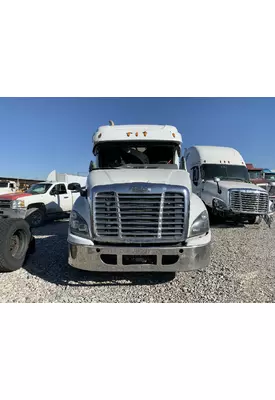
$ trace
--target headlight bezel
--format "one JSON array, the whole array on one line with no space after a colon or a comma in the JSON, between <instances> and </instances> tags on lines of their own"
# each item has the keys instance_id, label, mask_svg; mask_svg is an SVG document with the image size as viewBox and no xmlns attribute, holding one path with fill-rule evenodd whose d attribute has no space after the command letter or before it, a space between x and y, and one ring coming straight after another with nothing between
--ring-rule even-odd
<instances>
[{"instance_id":1,"label":"headlight bezel","mask_svg":"<svg viewBox=\"0 0 275 400\"><path fill-rule=\"evenodd\" d=\"M210 228L209 217L207 210L203 210L193 222L191 228L189 237L193 237L200 236L204 235L209 232Z\"/></svg>"},{"instance_id":2,"label":"headlight bezel","mask_svg":"<svg viewBox=\"0 0 275 400\"><path fill-rule=\"evenodd\" d=\"M74 210L73 209L70 215L69 226L70 233L76 236L83 237L81 238L89 239L90 237L89 227L87 222L86 221L79 213ZM83 229L78 229L81 227Z\"/></svg>"}]
</instances>

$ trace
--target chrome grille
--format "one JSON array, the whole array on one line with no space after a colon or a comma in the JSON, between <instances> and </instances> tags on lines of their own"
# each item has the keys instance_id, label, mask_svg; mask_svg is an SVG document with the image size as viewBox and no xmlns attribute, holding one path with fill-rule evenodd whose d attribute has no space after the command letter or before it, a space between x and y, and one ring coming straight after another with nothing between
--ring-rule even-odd
<instances>
[{"instance_id":1,"label":"chrome grille","mask_svg":"<svg viewBox=\"0 0 275 400\"><path fill-rule=\"evenodd\" d=\"M151 240L155 242L177 242L185 239L186 207L187 204L184 193L173 192L153 193L141 193L117 192L112 191L108 192L100 192L95 194L94 209L94 226L96 237L100 240L115 241L116 238L120 241L143 242L147 242Z\"/></svg>"},{"instance_id":2,"label":"chrome grille","mask_svg":"<svg viewBox=\"0 0 275 400\"><path fill-rule=\"evenodd\" d=\"M232 190L230 193L230 207L234 212L238 212L250 214L265 214L268 212L269 204L269 198L267 193L256 191L246 191Z\"/></svg>"},{"instance_id":3,"label":"chrome grille","mask_svg":"<svg viewBox=\"0 0 275 400\"><path fill-rule=\"evenodd\" d=\"M0 208L10 208L11 204L11 201L9 200L0 200Z\"/></svg>"}]
</instances>

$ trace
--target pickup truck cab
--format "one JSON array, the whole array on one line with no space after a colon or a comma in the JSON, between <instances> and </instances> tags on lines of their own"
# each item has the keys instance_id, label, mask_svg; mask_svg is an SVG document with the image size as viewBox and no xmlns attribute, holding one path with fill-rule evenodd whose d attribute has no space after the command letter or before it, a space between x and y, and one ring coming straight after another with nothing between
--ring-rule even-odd
<instances>
[{"instance_id":1,"label":"pickup truck cab","mask_svg":"<svg viewBox=\"0 0 275 400\"><path fill-rule=\"evenodd\" d=\"M68 190L68 183L64 182L50 182L46 181L32 185L27 191L20 193L11 193L0 196L0 218L19 218L26 219L32 227L38 227L47 219L61 218L68 215L71 212L74 202L79 195L72 190Z\"/></svg>"}]
</instances>

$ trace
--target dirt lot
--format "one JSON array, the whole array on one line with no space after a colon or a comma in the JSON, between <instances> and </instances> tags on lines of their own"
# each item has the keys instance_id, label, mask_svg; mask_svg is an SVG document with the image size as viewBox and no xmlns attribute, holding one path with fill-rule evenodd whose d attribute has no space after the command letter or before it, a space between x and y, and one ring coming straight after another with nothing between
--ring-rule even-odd
<instances>
[{"instance_id":1,"label":"dirt lot","mask_svg":"<svg viewBox=\"0 0 275 400\"><path fill-rule=\"evenodd\" d=\"M275 226L270 230L263 222L261 225L234 227L224 225L212 227L213 240L212 245L212 262L207 270L194 272L173 274L133 273L116 274L102 273L90 273L71 269L67 264L67 221L61 221L48 224L34 231L37 247L36 253L30 256L24 268L13 273L0 274L0 302L7 302L274 302L275 298L274 290L275 286Z\"/></svg>"}]
</instances>

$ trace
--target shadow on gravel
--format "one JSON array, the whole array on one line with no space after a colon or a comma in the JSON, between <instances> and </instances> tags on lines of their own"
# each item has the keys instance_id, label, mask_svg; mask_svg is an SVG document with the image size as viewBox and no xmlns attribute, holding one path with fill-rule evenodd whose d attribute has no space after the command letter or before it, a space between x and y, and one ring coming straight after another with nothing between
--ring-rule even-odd
<instances>
[{"instance_id":1,"label":"shadow on gravel","mask_svg":"<svg viewBox=\"0 0 275 400\"><path fill-rule=\"evenodd\" d=\"M237 228L244 228L245 226L245 224L239 222L227 221L223 220L220 218L212 218L214 217L210 218L210 227L213 228L218 229Z\"/></svg>"},{"instance_id":2,"label":"shadow on gravel","mask_svg":"<svg viewBox=\"0 0 275 400\"><path fill-rule=\"evenodd\" d=\"M48 223L44 226L33 230L33 233L36 238L36 250L34 254L28 256L24 268L31 274L51 283L59 285L78 287L77 286L87 287L116 286L149 285L153 285L170 282L175 278L175 273L149 273L135 272L131 273L93 272L79 270L71 268L67 262L68 251L67 240L68 221L56 221L52 223Z\"/></svg>"},{"instance_id":3,"label":"shadow on gravel","mask_svg":"<svg viewBox=\"0 0 275 400\"><path fill-rule=\"evenodd\" d=\"M239 224L228 222L222 222L217 223L212 223L210 224L211 228L219 229L238 228L244 228L245 226L244 224L238 223Z\"/></svg>"}]
</instances>

